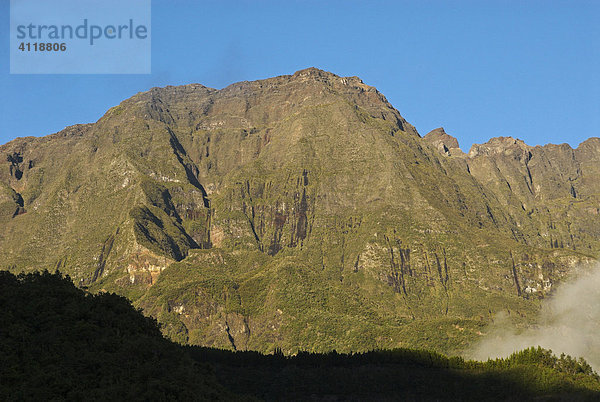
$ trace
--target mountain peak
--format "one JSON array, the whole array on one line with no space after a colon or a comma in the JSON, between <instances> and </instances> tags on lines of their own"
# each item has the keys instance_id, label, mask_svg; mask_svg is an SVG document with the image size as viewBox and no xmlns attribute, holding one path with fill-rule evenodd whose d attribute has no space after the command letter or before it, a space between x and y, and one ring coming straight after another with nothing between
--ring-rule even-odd
<instances>
[{"instance_id":1,"label":"mountain peak","mask_svg":"<svg viewBox=\"0 0 600 402\"><path fill-rule=\"evenodd\" d=\"M443 127L439 127L431 131L422 138L429 143L435 147L443 153L449 156L454 155L462 155L464 154L462 150L460 150L458 140L454 137L446 133Z\"/></svg>"},{"instance_id":2,"label":"mountain peak","mask_svg":"<svg viewBox=\"0 0 600 402\"><path fill-rule=\"evenodd\" d=\"M480 155L491 155L503 153L519 153L528 152L532 147L528 145L522 140L514 138L510 136L505 137L503 136L492 138L483 144L473 144L469 152L469 157L474 157Z\"/></svg>"},{"instance_id":3,"label":"mountain peak","mask_svg":"<svg viewBox=\"0 0 600 402\"><path fill-rule=\"evenodd\" d=\"M296 71L293 75L294 77L303 76L321 76L340 77L335 74L315 67L310 67Z\"/></svg>"},{"instance_id":4,"label":"mountain peak","mask_svg":"<svg viewBox=\"0 0 600 402\"><path fill-rule=\"evenodd\" d=\"M313 79L335 83L339 83L343 85L354 84L358 87L368 91L377 91L373 87L366 85L359 77L355 76L347 77L343 77L327 71L314 67L310 67L308 68L296 71L291 77L293 79L299 79L306 80Z\"/></svg>"}]
</instances>

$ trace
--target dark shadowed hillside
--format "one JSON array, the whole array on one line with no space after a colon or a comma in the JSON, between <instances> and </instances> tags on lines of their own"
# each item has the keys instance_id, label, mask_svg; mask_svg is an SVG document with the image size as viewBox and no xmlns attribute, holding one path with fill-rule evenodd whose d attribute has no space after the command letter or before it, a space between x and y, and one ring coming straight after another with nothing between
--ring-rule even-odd
<instances>
[{"instance_id":1,"label":"dark shadowed hillside","mask_svg":"<svg viewBox=\"0 0 600 402\"><path fill-rule=\"evenodd\" d=\"M0 271L0 400L170 400L229 399L234 396L220 386L208 365L196 362L177 346L162 337L155 320L144 316L134 309L125 298L112 294L90 295L75 287L69 278L59 274L39 273L16 277L5 271Z\"/></svg>"},{"instance_id":2,"label":"dark shadowed hillside","mask_svg":"<svg viewBox=\"0 0 600 402\"><path fill-rule=\"evenodd\" d=\"M271 356L255 352L233 352L208 348L180 346L162 338L155 321L137 312L125 298L112 294L92 295L76 288L68 277L47 272L16 276L0 270L0 399L8 401L17 400L260 400L515 400L596 400L600 392L600 381L587 363L566 357L556 358L548 351L532 348L515 354L507 359L482 363L453 358L422 350L400 349L349 355L332 352L325 354L300 353L293 357L285 357L280 351Z\"/></svg>"}]
</instances>

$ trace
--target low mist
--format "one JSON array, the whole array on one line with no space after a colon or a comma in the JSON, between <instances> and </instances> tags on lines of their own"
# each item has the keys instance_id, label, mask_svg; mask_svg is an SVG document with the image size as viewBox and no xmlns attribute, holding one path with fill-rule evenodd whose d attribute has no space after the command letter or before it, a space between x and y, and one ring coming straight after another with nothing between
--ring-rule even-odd
<instances>
[{"instance_id":1,"label":"low mist","mask_svg":"<svg viewBox=\"0 0 600 402\"><path fill-rule=\"evenodd\" d=\"M557 289L553 295L544 300L539 319L534 327L518 332L505 315L498 315L488 329L486 337L472 348L467 357L485 361L489 358L506 357L516 351L533 346L540 346L546 349L551 349L556 356L564 353L576 358L583 357L596 371L600 371L600 264L595 264L592 269L579 269L572 278L557 285Z\"/></svg>"}]
</instances>

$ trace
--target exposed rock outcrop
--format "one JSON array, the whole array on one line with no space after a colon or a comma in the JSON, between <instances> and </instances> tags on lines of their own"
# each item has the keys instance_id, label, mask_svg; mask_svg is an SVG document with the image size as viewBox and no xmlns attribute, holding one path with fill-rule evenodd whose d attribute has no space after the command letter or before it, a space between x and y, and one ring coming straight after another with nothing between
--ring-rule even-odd
<instances>
[{"instance_id":1,"label":"exposed rock outcrop","mask_svg":"<svg viewBox=\"0 0 600 402\"><path fill-rule=\"evenodd\" d=\"M441 127L431 131L422 138L435 147L441 152L449 156L463 156L464 152L460 149L458 141L456 138L449 135L443 130L445 129Z\"/></svg>"}]
</instances>

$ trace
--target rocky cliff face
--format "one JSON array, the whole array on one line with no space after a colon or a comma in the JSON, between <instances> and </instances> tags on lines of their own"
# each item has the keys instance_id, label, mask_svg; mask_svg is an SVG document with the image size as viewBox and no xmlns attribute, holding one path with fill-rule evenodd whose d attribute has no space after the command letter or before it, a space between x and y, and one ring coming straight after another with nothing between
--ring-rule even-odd
<instances>
[{"instance_id":1,"label":"rocky cliff face","mask_svg":"<svg viewBox=\"0 0 600 402\"><path fill-rule=\"evenodd\" d=\"M566 248L598 256L600 220L595 206L599 206L600 182L600 166L598 162L599 138L591 138L573 149L568 144L538 146L532 147L510 137L500 137L491 140L485 144L473 146L468 155L468 164L471 174L492 191L506 206L506 210L511 216L524 236L524 241L537 247Z\"/></svg>"},{"instance_id":2,"label":"rocky cliff face","mask_svg":"<svg viewBox=\"0 0 600 402\"><path fill-rule=\"evenodd\" d=\"M424 140L435 147L441 152L448 156L460 156L464 154L460 148L457 139L447 134L442 127L433 130L423 137Z\"/></svg>"},{"instance_id":3,"label":"rocky cliff face","mask_svg":"<svg viewBox=\"0 0 600 402\"><path fill-rule=\"evenodd\" d=\"M47 268L63 270L92 290L104 289L125 294L164 324L165 331L178 341L239 349L361 350L378 347L425 346L448 352L459 350L478 337L494 311L508 310L516 320L526 321L537 308L538 300L576 264L600 255L599 175L600 139L592 138L573 150L568 145L532 147L511 138L496 138L463 154L456 140L439 128L422 138L377 90L355 77L342 77L312 68L291 75L234 84L219 91L199 85L157 88L136 95L110 110L95 124L74 126L47 137L18 139L0 147L0 262L15 271Z\"/></svg>"}]
</instances>

